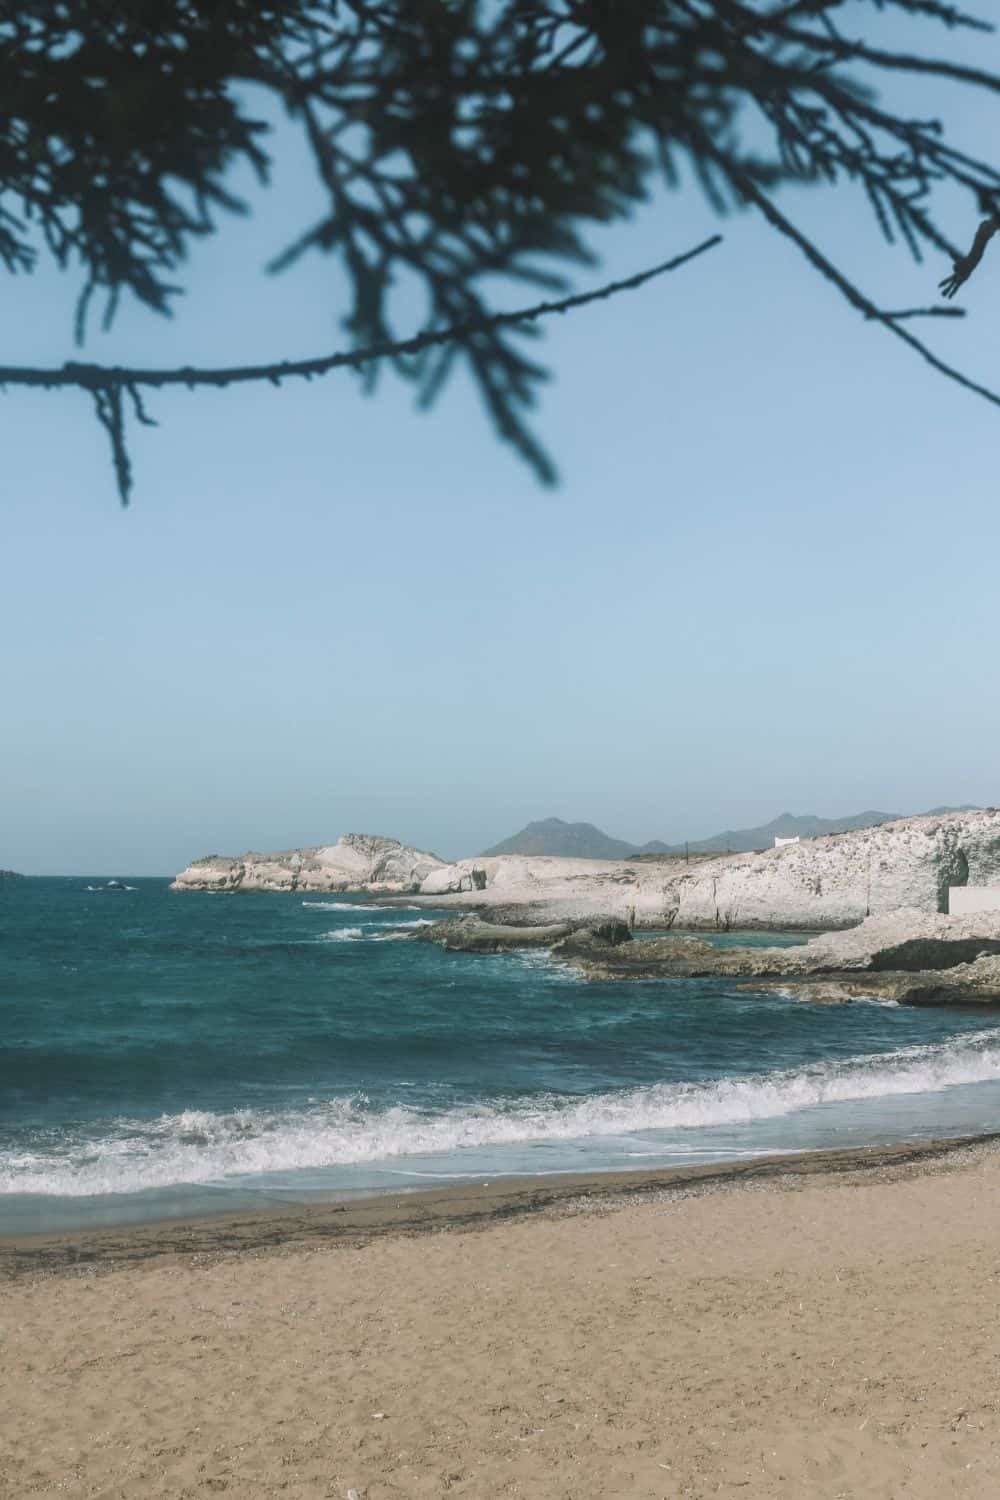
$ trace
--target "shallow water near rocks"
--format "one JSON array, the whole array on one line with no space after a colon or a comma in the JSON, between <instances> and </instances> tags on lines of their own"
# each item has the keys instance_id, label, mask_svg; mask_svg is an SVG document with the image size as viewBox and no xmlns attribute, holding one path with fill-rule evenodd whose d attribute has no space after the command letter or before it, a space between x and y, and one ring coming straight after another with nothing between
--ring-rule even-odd
<instances>
[{"instance_id":1,"label":"shallow water near rocks","mask_svg":"<svg viewBox=\"0 0 1000 1500\"><path fill-rule=\"evenodd\" d=\"M764 1154L958 1135L1000 1128L1000 1028L988 1013L904 1009L878 1002L821 1007L714 979L592 985L537 951L497 956L451 954L405 939L434 913L384 907L357 897L170 893L166 880L132 879L129 890L87 890L104 882L87 878L16 881L0 889L0 1233L133 1221L513 1175L696 1164ZM719 942L774 943L774 935L728 933Z\"/></svg>"}]
</instances>

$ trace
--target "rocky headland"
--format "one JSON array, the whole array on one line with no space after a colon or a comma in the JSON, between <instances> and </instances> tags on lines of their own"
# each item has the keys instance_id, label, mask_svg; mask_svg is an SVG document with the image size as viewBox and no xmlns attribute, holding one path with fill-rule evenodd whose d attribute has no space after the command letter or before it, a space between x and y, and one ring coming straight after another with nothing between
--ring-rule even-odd
<instances>
[{"instance_id":1,"label":"rocky headland","mask_svg":"<svg viewBox=\"0 0 1000 1500\"><path fill-rule=\"evenodd\" d=\"M505 855L449 862L390 838L350 833L331 845L272 854L209 857L192 863L173 883L174 890L352 892L454 911L416 936L451 951L493 953L524 947L546 948L590 979L639 979L723 975L755 985L794 986L806 999L831 1001L876 995L908 1004L1000 1003L1000 911L959 918L946 916L950 886L1000 886L1000 809L984 809L904 819L752 854L632 861ZM792 929L821 934L795 947L719 947L693 934L740 930L777 931Z\"/></svg>"},{"instance_id":2,"label":"rocky headland","mask_svg":"<svg viewBox=\"0 0 1000 1500\"><path fill-rule=\"evenodd\" d=\"M440 904L533 907L539 920L605 914L635 920L635 926L710 931L739 929L824 931L851 927L868 917L908 908L925 912L946 912L949 886L1000 884L1000 810L990 809L908 818L755 853L700 857L602 861L513 855L462 861L432 870L419 891Z\"/></svg>"},{"instance_id":3,"label":"rocky headland","mask_svg":"<svg viewBox=\"0 0 1000 1500\"><path fill-rule=\"evenodd\" d=\"M735 929L824 931L852 927L866 918L907 908L923 912L946 912L949 886L1000 884L1000 809L986 809L908 818L755 853L709 856L600 860L522 855L479 857L450 863L391 838L349 833L333 844L277 853L199 859L177 876L174 890L358 891L376 895L407 895L439 908L504 908L536 916L539 925L607 914L643 927L717 931Z\"/></svg>"},{"instance_id":4,"label":"rocky headland","mask_svg":"<svg viewBox=\"0 0 1000 1500\"><path fill-rule=\"evenodd\" d=\"M379 835L346 834L333 844L273 853L249 852L237 857L212 855L194 861L172 881L172 891L354 892L387 895L417 892L436 869L448 867L437 856Z\"/></svg>"}]
</instances>

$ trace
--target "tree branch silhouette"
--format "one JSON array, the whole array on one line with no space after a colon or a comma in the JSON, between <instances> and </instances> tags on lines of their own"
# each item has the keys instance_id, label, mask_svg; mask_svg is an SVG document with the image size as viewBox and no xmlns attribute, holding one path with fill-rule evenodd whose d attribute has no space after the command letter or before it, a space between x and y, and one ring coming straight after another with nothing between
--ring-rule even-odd
<instances>
[{"instance_id":1,"label":"tree branch silhouette","mask_svg":"<svg viewBox=\"0 0 1000 1500\"><path fill-rule=\"evenodd\" d=\"M822 253L809 238L778 210L775 204L744 174L730 164L723 164L735 188L749 201L755 205L770 224L796 245L810 262L840 293L848 302L866 318L880 323L917 353L941 375L995 405L1000 406L1000 393L971 379L939 357L914 335L899 326L899 322L914 313L895 314L883 311ZM934 315L934 309L917 310L919 315Z\"/></svg>"},{"instance_id":2,"label":"tree branch silhouette","mask_svg":"<svg viewBox=\"0 0 1000 1500\"><path fill-rule=\"evenodd\" d=\"M975 236L973 244L968 254L955 260L952 272L939 283L939 287L944 297L952 298L980 264L989 241L1000 228L1000 217L992 215L981 223Z\"/></svg>"},{"instance_id":3,"label":"tree branch silhouette","mask_svg":"<svg viewBox=\"0 0 1000 1500\"><path fill-rule=\"evenodd\" d=\"M237 384L266 381L275 385L292 378L314 379L344 368L359 370L373 361L419 354L424 350L445 345L456 345L497 328L521 326L545 317L562 314L640 288L649 282L684 265L723 242L718 233L669 260L593 290L515 310L497 313L482 321L425 330L406 339L294 361L286 360L254 365L207 368L150 369L69 362L60 367L42 368L0 365L0 390L10 386L83 389L93 395L98 419L109 435L119 496L123 506L128 504L132 486L132 467L127 448L124 395L131 397L137 419L145 425L156 425L148 415L141 400L140 389L172 386L225 388Z\"/></svg>"},{"instance_id":4,"label":"tree branch silhouette","mask_svg":"<svg viewBox=\"0 0 1000 1500\"><path fill-rule=\"evenodd\" d=\"M793 226L774 204L782 186L854 184L864 192L879 232L918 259L929 252L953 263L940 288L949 300L979 265L1000 218L1000 164L954 145L937 121L904 115L880 102L879 82L914 79L996 96L1000 72L952 56L893 50L847 32L864 12L839 0L461 0L160 0L123 6L112 0L23 0L0 9L0 267L27 274L45 257L83 272L75 330L81 343L95 308L108 326L126 295L163 315L172 311L186 257L226 216L247 212L231 183L240 165L266 184L273 170L268 116L282 114L307 151L321 199L315 221L295 227L268 266L281 271L316 253L338 260L349 292L348 349L314 359L217 370L130 371L73 361L55 371L11 366L0 378L11 384L85 389L109 438L119 494L131 493L126 421L145 420L139 388L308 377L342 367L361 370L370 389L384 367L415 383L421 405L430 405L459 362L467 367L498 433L546 481L555 471L527 421L547 371L525 356L520 339L559 306L498 315L492 289L506 279L568 294L567 269L594 265L589 232L630 215L657 179L675 187L688 169L717 213L753 204L866 319L880 322L941 374L992 400L994 395L947 364L903 326L913 317L954 315L956 309L883 311L843 276L821 246ZM877 0L878 9L940 33L992 34L989 22L945 0ZM957 189L987 215L968 254L958 251L936 209L938 189ZM402 338L394 326L393 289L404 276L425 300L425 333ZM605 292L564 299L567 311Z\"/></svg>"}]
</instances>

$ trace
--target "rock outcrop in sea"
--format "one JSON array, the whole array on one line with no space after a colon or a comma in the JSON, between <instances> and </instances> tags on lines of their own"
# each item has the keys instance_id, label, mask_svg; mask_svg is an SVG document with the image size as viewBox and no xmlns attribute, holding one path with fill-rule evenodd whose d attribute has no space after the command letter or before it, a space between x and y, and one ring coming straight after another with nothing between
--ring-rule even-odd
<instances>
[{"instance_id":1,"label":"rock outcrop in sea","mask_svg":"<svg viewBox=\"0 0 1000 1500\"><path fill-rule=\"evenodd\" d=\"M418 942L431 942L449 951L481 953L496 953L533 948L544 948L581 957L603 959L612 948L631 941L631 933L626 923L614 918L568 921L539 925L488 922L474 913L428 925L414 932L411 939Z\"/></svg>"},{"instance_id":2,"label":"rock outcrop in sea","mask_svg":"<svg viewBox=\"0 0 1000 1500\"><path fill-rule=\"evenodd\" d=\"M593 978L697 977L763 978L790 981L818 976L863 977L867 985L873 976L925 976L970 965L988 957L1000 960L1000 912L994 911L958 918L904 908L886 915L869 917L853 929L827 932L795 946L719 946L703 939L678 934L612 943L607 939L578 954L558 941L552 951L567 957ZM451 924L437 923L421 931L425 941L437 941L437 931ZM602 928L594 923L593 934L600 935Z\"/></svg>"},{"instance_id":3,"label":"rock outcrop in sea","mask_svg":"<svg viewBox=\"0 0 1000 1500\"><path fill-rule=\"evenodd\" d=\"M247 853L238 857L212 855L195 861L177 876L170 888L179 891L247 891L368 892L374 894L404 894L417 892L435 870L447 867L437 856L383 836L347 833L334 844L274 853Z\"/></svg>"},{"instance_id":4,"label":"rock outcrop in sea","mask_svg":"<svg viewBox=\"0 0 1000 1500\"><path fill-rule=\"evenodd\" d=\"M627 925L611 919L543 926L488 923L475 913L435 923L414 934L414 939L452 951L496 954L523 948L547 948L555 959L576 969L584 979L603 981L694 979L716 977L740 980L745 989L791 991L803 1000L819 1003L849 1003L856 999L881 999L914 1006L970 1005L1000 1007L1000 912L992 911L961 918L902 909L888 915L867 918L854 929L825 933L797 946L722 947L704 939L681 934L634 939Z\"/></svg>"}]
</instances>

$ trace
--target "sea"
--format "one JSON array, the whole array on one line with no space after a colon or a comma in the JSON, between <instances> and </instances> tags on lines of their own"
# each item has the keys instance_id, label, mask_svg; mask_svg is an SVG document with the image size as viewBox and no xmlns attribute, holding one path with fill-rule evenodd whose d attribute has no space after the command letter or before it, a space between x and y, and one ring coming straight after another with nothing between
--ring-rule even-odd
<instances>
[{"instance_id":1,"label":"sea","mask_svg":"<svg viewBox=\"0 0 1000 1500\"><path fill-rule=\"evenodd\" d=\"M110 889L104 877L0 881L0 1234L141 1222L528 1175L677 1166L1000 1130L1000 1028L990 1011L903 1008L877 999L830 1007L720 979L592 983L537 950L487 956L448 953L410 939L435 913L354 897L278 894L172 893L166 879L129 879ZM806 936L725 933L712 941L793 944Z\"/></svg>"}]
</instances>

